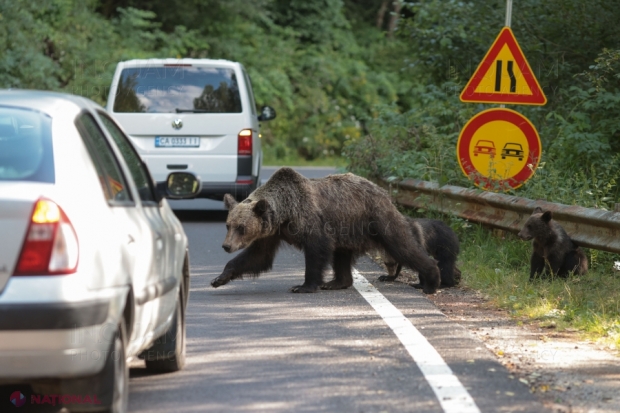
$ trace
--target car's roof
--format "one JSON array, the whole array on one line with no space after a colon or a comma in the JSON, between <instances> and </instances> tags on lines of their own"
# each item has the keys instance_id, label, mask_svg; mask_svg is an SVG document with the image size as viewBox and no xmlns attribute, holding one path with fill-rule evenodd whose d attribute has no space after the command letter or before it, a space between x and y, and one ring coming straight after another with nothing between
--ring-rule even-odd
<instances>
[{"instance_id":1,"label":"car's roof","mask_svg":"<svg viewBox=\"0 0 620 413\"><path fill-rule=\"evenodd\" d=\"M104 110L100 105L86 98L80 96L55 92L32 90L18 90L0 90L0 105L28 108L38 110L54 117L57 115L66 115L68 111L75 113L80 111L85 108Z\"/></svg>"},{"instance_id":2,"label":"car's roof","mask_svg":"<svg viewBox=\"0 0 620 413\"><path fill-rule=\"evenodd\" d=\"M200 59L184 58L178 59L174 58L158 59L153 58L151 59L134 59L117 63L121 67L137 67L148 66L175 65L212 65L222 67L234 68L240 66L240 63L228 60L220 59Z\"/></svg>"}]
</instances>

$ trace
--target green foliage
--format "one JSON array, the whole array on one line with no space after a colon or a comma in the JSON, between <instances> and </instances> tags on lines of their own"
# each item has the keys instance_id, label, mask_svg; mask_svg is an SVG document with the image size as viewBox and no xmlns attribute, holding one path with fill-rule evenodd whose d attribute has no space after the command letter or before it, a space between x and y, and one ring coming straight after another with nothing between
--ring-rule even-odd
<instances>
[{"instance_id":1,"label":"green foliage","mask_svg":"<svg viewBox=\"0 0 620 413\"><path fill-rule=\"evenodd\" d=\"M358 173L375 176L391 176L399 178L409 177L440 182L441 184L452 183L468 184L460 171L455 154L456 145L460 129L473 113L473 108L458 104L458 97L452 93L455 86L452 82L447 82L439 87L429 85L416 87L414 91L417 98L413 108L403 113L399 112L396 104L381 106L375 119L367 119L367 126L370 133L364 138L352 141L346 148L345 153L350 162L350 168Z\"/></svg>"},{"instance_id":2,"label":"green foliage","mask_svg":"<svg viewBox=\"0 0 620 413\"><path fill-rule=\"evenodd\" d=\"M516 191L507 192L511 194L531 199L538 199L570 205L576 204L581 206L609 210L614 210L614 206L618 201L620 193L618 182L620 182L619 155L614 155L600 163L582 167L574 167L569 169L553 165L553 159L541 163L532 179Z\"/></svg>"},{"instance_id":3,"label":"green foliage","mask_svg":"<svg viewBox=\"0 0 620 413\"><path fill-rule=\"evenodd\" d=\"M39 0L28 2L18 2L7 0L0 0L0 48L3 52L0 62L0 86L7 88L25 88L62 91L82 95L102 103L106 100L115 66L118 61L132 58L171 57L190 54L196 49L206 49L206 42L196 39L196 32L179 26L171 33L163 32L156 21L154 13L133 8L119 9L118 16L109 21L94 11L97 5L97 1L61 0Z\"/></svg>"},{"instance_id":4,"label":"green foliage","mask_svg":"<svg viewBox=\"0 0 620 413\"><path fill-rule=\"evenodd\" d=\"M248 2L241 0L189 0L182 2L167 2L152 0L35 0L28 2L0 1L0 86L5 87L57 90L83 95L105 104L116 63L121 60L156 57L205 57L240 61L251 76L258 106L271 105L278 111L278 118L263 125L263 140L267 146L277 146L306 159L339 156L345 141L358 138L363 132L359 118L373 118L375 105L396 101L410 83L402 80L400 71L404 42L387 40L381 31L357 16L377 13L370 6L362 11L355 5L338 0L285 1L263 0ZM349 22L349 18L356 22L354 28Z\"/></svg>"},{"instance_id":5,"label":"green foliage","mask_svg":"<svg viewBox=\"0 0 620 413\"><path fill-rule=\"evenodd\" d=\"M620 11L611 0L598 0L588 5L576 0L554 0L546 2L524 0L513 5L513 30L550 102L544 107L514 107L532 121L539 131L543 146L542 163L534 178L512 193L519 196L610 209L618 200L617 180L620 166L620 95L620 26L614 23L620 18ZM464 186L473 185L462 173L456 159L455 149L459 133L465 122L478 112L493 105L463 104L457 97L503 25L505 1L448 1L430 0L407 4L412 16L402 20L399 30L400 36L408 45L407 64L402 70L413 79L407 100L401 99L391 106L383 106L376 116L366 120L369 135L351 141L345 149L352 171L379 176L409 177Z\"/></svg>"}]
</instances>

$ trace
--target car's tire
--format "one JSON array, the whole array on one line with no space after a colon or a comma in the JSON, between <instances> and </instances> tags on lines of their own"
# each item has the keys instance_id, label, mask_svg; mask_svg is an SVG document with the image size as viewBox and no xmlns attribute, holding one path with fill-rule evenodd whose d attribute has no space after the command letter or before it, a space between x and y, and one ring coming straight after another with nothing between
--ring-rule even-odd
<instances>
[{"instance_id":1,"label":"car's tire","mask_svg":"<svg viewBox=\"0 0 620 413\"><path fill-rule=\"evenodd\" d=\"M124 413L127 409L129 390L129 370L126 361L126 342L127 344L125 320L123 320L116 334L114 342L114 352L112 357L109 357L109 361L113 364L110 366L111 372L110 377L114 378L108 385L108 390L111 394L111 403L104 411L112 413Z\"/></svg>"},{"instance_id":2,"label":"car's tire","mask_svg":"<svg viewBox=\"0 0 620 413\"><path fill-rule=\"evenodd\" d=\"M166 373L179 371L184 367L186 355L186 335L185 318L183 302L182 287L176 303L175 311L172 322L169 328L163 336L157 339L155 343L148 349L143 352L145 363L147 370L156 373Z\"/></svg>"},{"instance_id":3,"label":"car's tire","mask_svg":"<svg viewBox=\"0 0 620 413\"><path fill-rule=\"evenodd\" d=\"M129 390L129 372L126 360L126 345L127 341L125 320L123 319L118 327L111 344L110 351L105 355L106 359L102 371L96 375L89 377L76 380L76 383L69 384L70 391L79 394L94 394L102 403L98 405L87 405L69 406L71 413L91 412L93 411L109 413L125 413L127 409Z\"/></svg>"}]
</instances>

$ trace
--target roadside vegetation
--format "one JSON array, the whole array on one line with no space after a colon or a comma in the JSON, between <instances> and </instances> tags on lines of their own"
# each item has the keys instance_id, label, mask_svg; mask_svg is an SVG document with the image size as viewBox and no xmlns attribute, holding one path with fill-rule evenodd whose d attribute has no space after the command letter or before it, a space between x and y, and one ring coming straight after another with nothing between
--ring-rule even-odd
<instances>
[{"instance_id":1,"label":"roadside vegetation","mask_svg":"<svg viewBox=\"0 0 620 413\"><path fill-rule=\"evenodd\" d=\"M620 26L614 23L620 18L620 11L611 0L596 0L587 4L576 0L522 1L513 3L513 30L548 99L545 107L507 106L527 116L539 130L544 155L533 179L508 194L533 199L610 210L620 201ZM465 124L474 114L497 105L460 103L459 94L503 25L505 1L439 1L431 0L407 4L412 14L400 20L398 36L406 49L402 70L411 81L408 99L379 105L373 118L364 119L365 134L344 146L350 170L366 176L389 178L412 178L473 188L473 182L464 176L458 164L455 151L458 135ZM528 282L531 245L508 233L498 237L486 228L455 218L445 218L458 233L462 244L460 260L464 285L482 292L493 303L508 310L517 319L561 330L575 330L618 349L620 343L620 303L617 292L620 285L620 274L611 269L620 256L595 250L586 250L591 270L584 277Z\"/></svg>"},{"instance_id":2,"label":"roadside vegetation","mask_svg":"<svg viewBox=\"0 0 620 413\"><path fill-rule=\"evenodd\" d=\"M527 116L538 129L542 142L543 154L536 177L511 193L518 196L584 206L611 209L618 200L619 190L617 184L620 167L620 27L612 22L620 18L620 11L611 0L599 0L586 4L577 0L554 0L550 1L522 0L513 5L513 30L549 102L544 107L506 106ZM409 177L462 186L472 186L472 182L462 173L456 158L456 145L461 129L474 114L498 105L460 103L459 94L503 25L505 1L424 1L411 4L412 16L402 18L398 35L407 48L406 59L411 63L402 69L412 78L409 101L378 105L375 117L364 122L368 133L345 147L352 170L365 175L402 178Z\"/></svg>"},{"instance_id":3,"label":"roadside vegetation","mask_svg":"<svg viewBox=\"0 0 620 413\"><path fill-rule=\"evenodd\" d=\"M408 209L402 212L415 217L426 217L444 220L457 233L461 243L461 250L457 264L462 273L461 287L470 288L481 292L490 304L506 310L520 323L534 324L545 329L551 334L556 331L577 333L616 352L620 350L620 301L617 296L620 289L620 271L613 270L615 261L620 261L620 255L584 248L590 264L589 272L583 276L573 276L563 279L558 277L529 280L531 243L520 240L515 234L490 229L457 217L444 216L434 210Z\"/></svg>"},{"instance_id":4,"label":"roadside vegetation","mask_svg":"<svg viewBox=\"0 0 620 413\"><path fill-rule=\"evenodd\" d=\"M463 223L471 227L461 229L460 239L464 240L460 261L464 285L482 292L494 304L509 311L512 316L519 320L534 323L549 330L581 332L588 338L605 345L612 350L620 350L620 303L617 292L620 288L620 273L612 269L617 256L594 250L585 250L591 265L587 275L563 278L529 280L531 243L522 241L510 233L499 235L479 226Z\"/></svg>"}]
</instances>

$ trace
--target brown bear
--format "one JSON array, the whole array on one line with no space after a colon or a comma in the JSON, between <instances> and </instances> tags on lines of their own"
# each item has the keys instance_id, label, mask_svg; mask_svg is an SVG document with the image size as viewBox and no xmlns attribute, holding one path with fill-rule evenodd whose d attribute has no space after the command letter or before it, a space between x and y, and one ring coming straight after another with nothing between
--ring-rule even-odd
<instances>
[{"instance_id":1,"label":"brown bear","mask_svg":"<svg viewBox=\"0 0 620 413\"><path fill-rule=\"evenodd\" d=\"M457 235L447 224L440 220L427 219L425 218L417 219L406 217L411 232L416 242L424 248L437 261L440 272L441 287L452 287L456 285L460 282L461 274L460 270L456 267L456 261L459 253L460 245ZM399 274L403 266L394 260L390 255L383 252L383 260L388 271L388 275L379 277L379 281L393 281ZM421 288L421 283L411 285L416 288Z\"/></svg>"},{"instance_id":2,"label":"brown bear","mask_svg":"<svg viewBox=\"0 0 620 413\"><path fill-rule=\"evenodd\" d=\"M251 193L248 198L238 204L230 194L225 195L224 202L229 211L226 223L228 232L222 246L227 253L243 249L241 253L227 263L221 275L212 280L211 285L216 288L246 274L256 276L270 269L279 246L284 241L303 251L305 259L305 279L303 284L292 288L292 292L305 293L315 292L319 288L330 290L349 288L353 284L352 265L357 257L370 250L384 250L397 261L418 272L423 291L428 294L435 293L440 283L439 269L436 263L414 239L404 218L395 207L386 191L369 181L351 173L334 175L319 179L308 179L290 168L281 168L263 185ZM323 272L331 261L335 279L323 284Z\"/></svg>"},{"instance_id":3,"label":"brown bear","mask_svg":"<svg viewBox=\"0 0 620 413\"><path fill-rule=\"evenodd\" d=\"M544 211L538 206L518 234L520 238L527 241L533 239L533 250L531 258L530 280L539 275L549 275L549 269L554 276L566 277L571 273L582 275L588 271L588 260L584 253L570 238L565 231L557 222L553 220L551 211Z\"/></svg>"}]
</instances>

